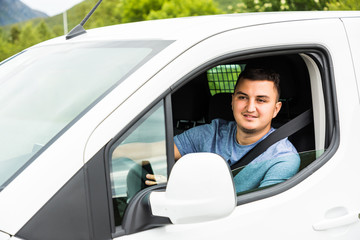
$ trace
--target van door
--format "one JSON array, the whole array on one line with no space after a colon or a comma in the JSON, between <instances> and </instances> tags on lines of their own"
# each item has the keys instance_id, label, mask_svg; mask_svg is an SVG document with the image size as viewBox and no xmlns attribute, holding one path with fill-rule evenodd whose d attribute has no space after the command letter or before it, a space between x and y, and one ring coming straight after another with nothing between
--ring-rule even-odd
<instances>
[{"instance_id":1,"label":"van door","mask_svg":"<svg viewBox=\"0 0 360 240\"><path fill-rule=\"evenodd\" d=\"M304 164L301 169L295 176L284 182L270 187L237 193L237 206L230 216L213 221L189 224L175 224L165 223L163 227L151 228L151 225L129 233L124 230L125 225L135 219L127 216L128 222L122 222L122 216L132 214L126 207L129 201L140 196L135 192L131 199L121 198L128 194L124 187L114 183L108 193L108 197L117 196L123 204L110 206L126 206L115 209L121 213L116 220L114 208L110 208L113 226L111 230L113 238L120 239L206 239L233 238L256 239L273 238L284 239L357 239L360 234L360 224L357 216L360 212L360 194L353 185L360 181L358 170L360 163L356 157L357 141L355 137L360 134L357 122L360 115L358 95L351 56L344 27L339 19L299 21L260 25L237 29L221 33L205 40L184 52L147 82L94 131L93 137L101 135L101 131L111 129L111 124L131 118L125 114L136 106L137 118L123 130L119 132L114 142L121 145L149 121L161 120L159 126L166 128L161 140L166 140L161 149L159 169L164 172L166 164L171 165L172 159L167 151L171 148L173 131L169 127L173 123L172 118L177 110L174 103L170 104L172 98L176 98L186 85L203 77L206 82L207 71L218 65L230 63L240 63L266 56L285 57L294 60L294 71L290 71L291 75L299 79L293 83L296 89L298 81L306 80L308 85L305 84L306 94L300 88L295 100L289 106L290 110L293 103L300 107L306 102L312 107L314 116L312 149L300 153ZM103 156L113 156L113 146L107 146ZM199 124L207 122L205 118L199 120L189 119L189 123ZM192 104L184 104L190 109ZM108 162L114 158L108 157ZM127 171L132 167L126 167Z\"/></svg>"},{"instance_id":2,"label":"van door","mask_svg":"<svg viewBox=\"0 0 360 240\"><path fill-rule=\"evenodd\" d=\"M357 174L360 162L356 158L356 137L360 132L356 122L360 115L357 89L351 57L344 27L338 19L328 19L278 23L244 28L217 35L192 48L177 59L152 80L164 83L170 79L179 79L178 83L186 80L178 76L185 76L187 71L195 72L206 65L213 66L216 61L223 62L237 57L241 59L254 57L254 54L270 54L275 51L286 53L296 52L304 61L310 79L311 99L314 111L315 151L315 161L310 162L294 177L281 184L268 188L238 194L238 205L232 215L226 218L199 224L173 225L127 236L124 239L135 239L143 237L157 239L182 238L199 238L216 239L226 236L230 238L261 239L268 237L280 239L357 239L360 234L360 224L357 216L360 211L360 193L354 190L353 184L360 181L360 175ZM300 97L298 101L306 101Z\"/></svg>"}]
</instances>

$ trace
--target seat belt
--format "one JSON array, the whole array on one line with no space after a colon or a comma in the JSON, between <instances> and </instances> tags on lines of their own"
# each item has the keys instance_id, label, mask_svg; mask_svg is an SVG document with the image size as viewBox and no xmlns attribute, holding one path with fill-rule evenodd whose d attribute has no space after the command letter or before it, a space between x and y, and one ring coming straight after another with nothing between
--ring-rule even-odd
<instances>
[{"instance_id":1,"label":"seat belt","mask_svg":"<svg viewBox=\"0 0 360 240\"><path fill-rule=\"evenodd\" d=\"M283 125L270 134L242 157L242 158L230 167L233 172L234 177L239 171L253 160L258 156L264 152L271 146L277 142L295 133L309 124L313 121L313 113L311 108L296 117Z\"/></svg>"}]
</instances>

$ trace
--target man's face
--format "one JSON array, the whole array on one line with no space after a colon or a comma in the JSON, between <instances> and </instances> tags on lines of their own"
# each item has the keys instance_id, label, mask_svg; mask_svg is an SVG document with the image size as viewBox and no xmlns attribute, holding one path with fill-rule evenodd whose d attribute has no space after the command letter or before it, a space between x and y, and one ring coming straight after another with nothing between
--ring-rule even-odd
<instances>
[{"instance_id":1,"label":"man's face","mask_svg":"<svg viewBox=\"0 0 360 240\"><path fill-rule=\"evenodd\" d=\"M251 134L266 134L269 130L271 126L271 121L278 113L281 107L281 102L277 101L278 97L277 94L278 94L273 82L266 80L254 80L242 79L237 85L232 98L232 106L234 117L237 123L238 129L244 133Z\"/></svg>"}]
</instances>

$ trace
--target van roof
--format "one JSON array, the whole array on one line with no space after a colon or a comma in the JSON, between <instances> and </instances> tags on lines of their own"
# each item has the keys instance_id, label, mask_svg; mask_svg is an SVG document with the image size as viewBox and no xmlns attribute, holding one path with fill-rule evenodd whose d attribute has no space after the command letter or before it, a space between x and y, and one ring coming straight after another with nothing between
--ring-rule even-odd
<instances>
[{"instance_id":1,"label":"van roof","mask_svg":"<svg viewBox=\"0 0 360 240\"><path fill-rule=\"evenodd\" d=\"M275 12L253 13L229 14L189 17L146 21L123 24L116 25L87 30L87 33L66 41L72 42L93 41L134 40L149 40L153 39L170 40L175 40L186 39L190 41L196 42L225 31L257 25L285 22L304 20L313 20L335 18L356 17L360 17L360 11L311 11L307 12ZM65 42L65 37L62 36L43 43L44 44L50 44L54 43Z\"/></svg>"}]
</instances>

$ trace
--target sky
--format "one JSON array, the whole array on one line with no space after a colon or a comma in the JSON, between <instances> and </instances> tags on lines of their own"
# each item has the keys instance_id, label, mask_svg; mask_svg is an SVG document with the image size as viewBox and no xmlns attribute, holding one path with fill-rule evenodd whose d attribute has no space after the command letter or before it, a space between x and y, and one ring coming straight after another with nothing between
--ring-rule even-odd
<instances>
[{"instance_id":1,"label":"sky","mask_svg":"<svg viewBox=\"0 0 360 240\"><path fill-rule=\"evenodd\" d=\"M50 16L53 16L63 12L68 9L79 3L83 1L84 0L21 0L22 2L31 8L35 10L38 10L43 12Z\"/></svg>"}]
</instances>

